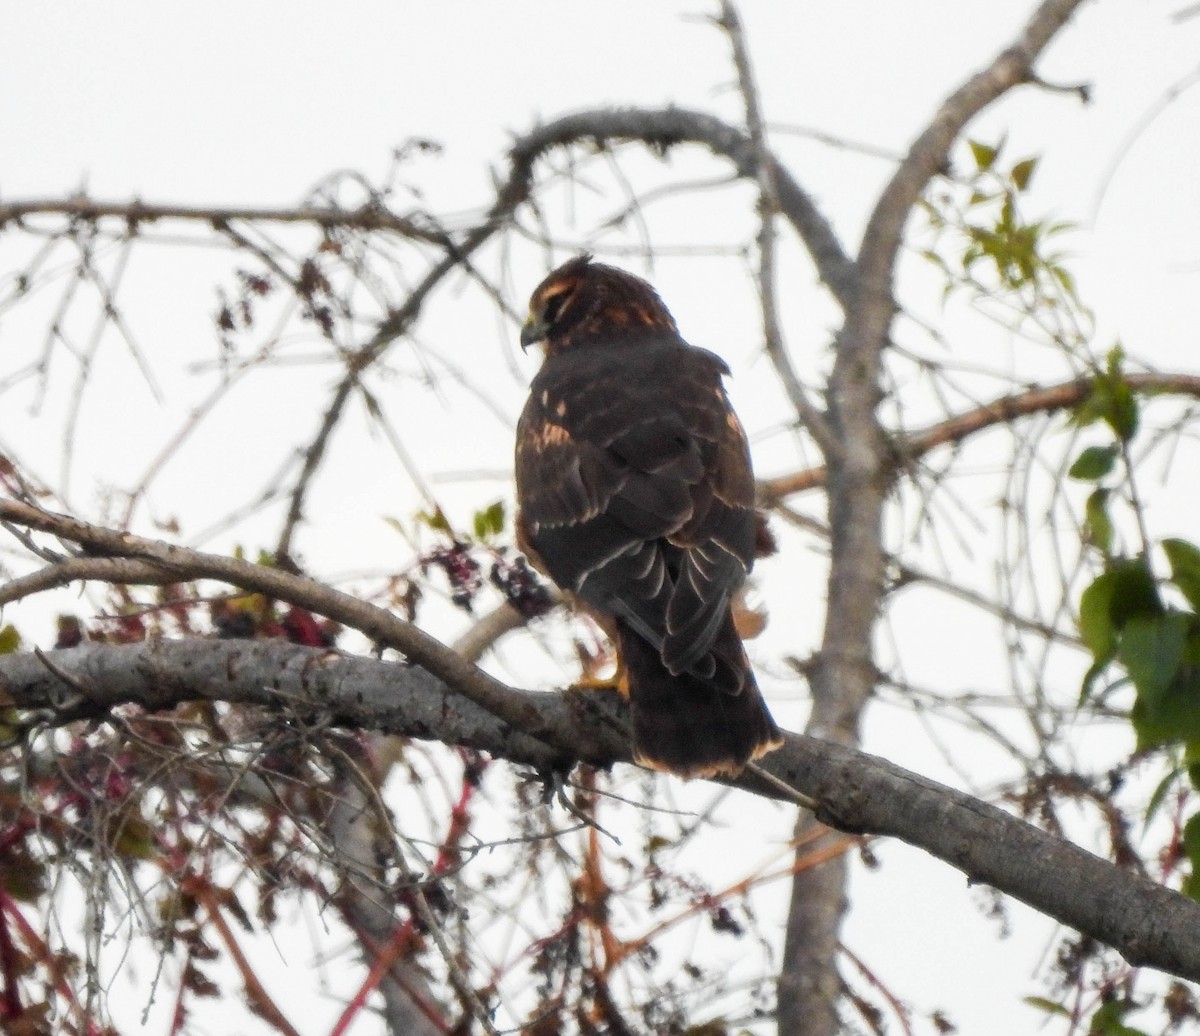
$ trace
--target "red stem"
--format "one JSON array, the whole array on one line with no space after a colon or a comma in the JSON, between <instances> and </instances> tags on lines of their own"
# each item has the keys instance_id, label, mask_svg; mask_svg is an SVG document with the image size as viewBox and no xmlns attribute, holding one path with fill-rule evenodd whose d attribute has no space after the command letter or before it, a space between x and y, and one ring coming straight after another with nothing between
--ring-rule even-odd
<instances>
[{"instance_id":1,"label":"red stem","mask_svg":"<svg viewBox=\"0 0 1200 1036\"><path fill-rule=\"evenodd\" d=\"M54 966L49 949L29 923L21 912L19 907L4 890L0 887L0 919L11 919L28 951L33 956L54 976L54 988L77 1014L83 1016L83 1011L61 969ZM85 1036L102 1036L99 1027L90 1020L86 1020ZM7 920L4 925L7 932Z\"/></svg>"},{"instance_id":2,"label":"red stem","mask_svg":"<svg viewBox=\"0 0 1200 1036\"><path fill-rule=\"evenodd\" d=\"M6 893L0 892L4 899L2 904L5 909L0 909L0 972L3 976L3 994L1 1010L4 1018L10 1021L18 1020L23 1011L21 1005L16 970L15 951L7 917L8 898Z\"/></svg>"},{"instance_id":3,"label":"red stem","mask_svg":"<svg viewBox=\"0 0 1200 1036\"><path fill-rule=\"evenodd\" d=\"M409 948L414 930L414 921L411 916L397 928L387 944L376 954L374 962L366 978L346 1007L331 1031L329 1036L344 1036L353 1020L365 1005L367 997L375 990L392 964ZM467 779L472 767L461 748L458 752L464 761L464 772L459 798L451 810L448 830L431 870L432 879L440 876L458 861L457 845L467 827L470 818L469 805L478 785L478 780ZM430 1016L424 1003L417 1001L418 1005L436 1024L444 1025L443 1021ZM484 760L479 765L480 769L487 764Z\"/></svg>"}]
</instances>

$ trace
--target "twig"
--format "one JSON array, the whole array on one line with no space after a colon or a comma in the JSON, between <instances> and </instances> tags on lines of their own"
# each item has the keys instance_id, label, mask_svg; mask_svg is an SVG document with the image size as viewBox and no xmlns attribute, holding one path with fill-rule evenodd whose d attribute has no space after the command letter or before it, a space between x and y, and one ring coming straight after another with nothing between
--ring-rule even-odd
<instances>
[{"instance_id":1,"label":"twig","mask_svg":"<svg viewBox=\"0 0 1200 1036\"><path fill-rule=\"evenodd\" d=\"M330 438L356 382L356 375L347 374L339 383L326 410L317 434L305 451L303 464L290 495L289 505L275 553L278 559L291 558L293 535L302 515L307 492L325 453ZM353 371L354 367L353 360L350 365Z\"/></svg>"},{"instance_id":2,"label":"twig","mask_svg":"<svg viewBox=\"0 0 1200 1036\"><path fill-rule=\"evenodd\" d=\"M826 415L813 403L796 373L783 340L776 297L776 238L774 220L781 207L775 183L775 166L768 149L758 93L739 15L732 0L722 0L719 24L729 37L745 110L750 141L757 157L757 180L759 187L759 231L757 237L759 256L758 278L765 347L782 385L798 416L817 442L827 459L838 454L841 446L829 427Z\"/></svg>"},{"instance_id":3,"label":"twig","mask_svg":"<svg viewBox=\"0 0 1200 1036\"><path fill-rule=\"evenodd\" d=\"M211 208L148 203L137 200L126 202L100 201L85 196L17 201L0 204L0 225L35 215L58 215L86 221L113 218L124 220L133 230L145 223L172 220L204 223L215 228L232 221L313 224L326 229L339 228L392 231L415 239L437 244L445 243L444 231L421 227L416 221L392 213L377 202L352 210L329 207L304 206L284 209L258 208Z\"/></svg>"},{"instance_id":4,"label":"twig","mask_svg":"<svg viewBox=\"0 0 1200 1036\"><path fill-rule=\"evenodd\" d=\"M489 1036L501 1036L491 1021L490 1013L481 1002L450 948L441 925L430 906L422 883L412 871L403 848L397 840L394 825L378 790L349 755L336 746L326 745L327 749L339 759L347 775L365 797L381 829L392 834L393 848L392 857L405 880L415 911L439 950L452 985L465 1007ZM411 939L414 927L411 921L397 928L395 935L372 969L371 976L381 975L399 955ZM440 856L434 870L446 868L444 857ZM331 1036L344 1031L339 1022ZM351 1005L343 1015L343 1020L350 1017Z\"/></svg>"},{"instance_id":5,"label":"twig","mask_svg":"<svg viewBox=\"0 0 1200 1036\"><path fill-rule=\"evenodd\" d=\"M209 885L204 879L194 877L185 880L183 888L202 905L230 955L244 984L247 997L256 1013L285 1036L300 1036L299 1032L289 1022L260 981L229 926Z\"/></svg>"},{"instance_id":6,"label":"twig","mask_svg":"<svg viewBox=\"0 0 1200 1036\"><path fill-rule=\"evenodd\" d=\"M654 110L628 108L588 110L561 117L535 129L518 141L513 150L514 161L531 170L533 161L551 149L581 143L603 146L624 142L636 142L664 150L682 144L697 144L732 162L739 176L757 182L759 157L747 133L707 113L677 108ZM821 278L844 309L852 306L859 277L853 261L848 257L827 219L809 196L777 159L771 156L772 174L781 211L802 239Z\"/></svg>"},{"instance_id":7,"label":"twig","mask_svg":"<svg viewBox=\"0 0 1200 1036\"><path fill-rule=\"evenodd\" d=\"M364 632L380 644L395 648L494 715L502 716L519 729L538 730L536 713L515 705L504 686L416 627L381 609L302 576L232 558L221 557L92 525L74 518L45 511L17 501L0 498L0 519L50 533L82 545L93 553L133 558L156 565L175 582L190 578L213 578L301 606Z\"/></svg>"},{"instance_id":8,"label":"twig","mask_svg":"<svg viewBox=\"0 0 1200 1036\"><path fill-rule=\"evenodd\" d=\"M165 585L179 581L177 575L166 571L160 566L134 559L118 558L77 557L61 560L35 572L0 585L0 606L41 592L64 587L75 581L99 581L112 584Z\"/></svg>"},{"instance_id":9,"label":"twig","mask_svg":"<svg viewBox=\"0 0 1200 1036\"><path fill-rule=\"evenodd\" d=\"M904 1033L908 1036L913 1036L913 1031L910 1020L908 1008L890 991L870 968L843 943L839 943L839 949L856 968L867 982L871 984L884 998L888 1003L899 1022Z\"/></svg>"},{"instance_id":10,"label":"twig","mask_svg":"<svg viewBox=\"0 0 1200 1036\"><path fill-rule=\"evenodd\" d=\"M94 691L84 682L55 663L46 652L39 647L35 646L33 652L36 658L59 680L74 690L78 696L76 700L56 701L53 705L54 709L66 712L70 712L82 702L91 700Z\"/></svg>"},{"instance_id":11,"label":"twig","mask_svg":"<svg viewBox=\"0 0 1200 1036\"><path fill-rule=\"evenodd\" d=\"M1046 387L1034 387L1020 393L1003 396L991 402L951 417L897 440L893 446L898 463L910 463L939 446L959 443L977 433L1000 424L1010 424L1016 419L1039 413L1048 413L1080 405L1094 389L1092 379L1079 379ZM1147 394L1173 394L1200 398L1200 376L1180 373L1128 373L1122 379L1136 392ZM760 481L758 488L760 506L766 506L793 494L824 486L828 477L828 468L816 467L791 474Z\"/></svg>"},{"instance_id":12,"label":"twig","mask_svg":"<svg viewBox=\"0 0 1200 1036\"><path fill-rule=\"evenodd\" d=\"M770 772L756 762L751 762L746 765L745 769L770 785L786 799L815 814L820 810L820 803L815 799L801 792L786 782Z\"/></svg>"}]
</instances>

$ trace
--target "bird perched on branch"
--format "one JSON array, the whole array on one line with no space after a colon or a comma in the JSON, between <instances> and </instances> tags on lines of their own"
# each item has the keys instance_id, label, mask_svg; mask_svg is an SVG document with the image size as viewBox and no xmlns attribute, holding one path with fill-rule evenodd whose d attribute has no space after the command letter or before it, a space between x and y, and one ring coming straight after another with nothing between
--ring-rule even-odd
<instances>
[{"instance_id":1,"label":"bird perched on branch","mask_svg":"<svg viewBox=\"0 0 1200 1036\"><path fill-rule=\"evenodd\" d=\"M647 281L582 255L552 271L534 291L521 337L522 348L541 342L545 357L519 421L516 440L517 536L532 563L598 615L615 640L632 711L634 759L645 765L687 777L733 773L782 742L761 695L733 619L731 602L753 564L760 532L747 439L721 383L730 370L718 356L684 341L663 301Z\"/></svg>"}]
</instances>

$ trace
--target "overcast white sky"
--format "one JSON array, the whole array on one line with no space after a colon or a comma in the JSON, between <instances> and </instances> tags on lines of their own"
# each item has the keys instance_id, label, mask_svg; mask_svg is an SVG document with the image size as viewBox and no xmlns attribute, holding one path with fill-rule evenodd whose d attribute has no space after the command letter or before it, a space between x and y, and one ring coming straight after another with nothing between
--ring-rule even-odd
<instances>
[{"instance_id":1,"label":"overcast white sky","mask_svg":"<svg viewBox=\"0 0 1200 1036\"><path fill-rule=\"evenodd\" d=\"M451 215L485 204L510 137L537 119L588 106L673 103L739 117L724 37L702 21L712 4L638 0L468 3L216 3L58 2L7 5L0 47L0 200L52 197L83 190L100 199L215 205L285 206L297 203L318 180L342 168L382 177L394 147L409 137L431 137L447 149L412 169L428 207ZM1129 136L1150 110L1200 66L1200 18L1171 22L1181 3L1106 1L1085 6L1039 67L1048 81L1093 84L1093 105L1027 88L978 121L970 136L991 141L1007 132L1012 155L1044 154L1030 205L1084 227L1071 241L1082 289L1105 333L1165 367L1195 369L1200 267L1200 89L1186 90L1134 141ZM742 6L767 118L773 125L805 127L901 153L946 94L1011 38L1033 4L919 0L901 4L746 1ZM1037 1018L1015 1000L1038 989L1033 975L1045 925L1021 922L1011 940L997 942L960 876L908 849L886 849L884 877L858 882L847 939L920 1007L944 1006L968 1033L1030 1030ZM780 132L774 141L852 247L889 166ZM751 387L758 332L750 310L723 308L720 284L695 267L670 267L658 285L692 340L724 352ZM166 370L175 351L210 348L214 274L201 284L174 284L145 270L144 345ZM303 549L321 572L353 570L363 541L388 549L379 506L358 503L357 472L314 513ZM469 324L434 323L427 334L470 337L463 361L486 369L500 407L515 415L524 388L511 373L511 332L481 310ZM122 476L114 444L143 449L114 429L130 420L124 398L109 422L98 416L94 449L81 461L72 486L86 507ZM53 413L33 414L27 396L0 397L0 435L54 472ZM484 418L465 460L463 442L438 431L434 468L503 467L511 450L502 422ZM289 418L315 429L323 387L291 393L286 386L260 396L255 446ZM820 355L832 317L812 284L803 285L789 336L801 357ZM890 738L882 716L869 730L871 750L944 780L949 773L927 751ZM194 469L165 484L162 508L203 515L212 486L189 498ZM0 316L0 374L27 329ZM176 425L185 405L173 396L153 420L159 436ZM531 260L510 301L519 310L542 271ZM0 275L17 261L6 236L0 236ZM753 388L734 389L740 410L756 411ZM790 726L803 717L797 702L776 709ZM785 463L765 448L760 470ZM769 422L755 411L746 422L761 433ZM336 526L344 534L328 543L319 530Z\"/></svg>"}]
</instances>

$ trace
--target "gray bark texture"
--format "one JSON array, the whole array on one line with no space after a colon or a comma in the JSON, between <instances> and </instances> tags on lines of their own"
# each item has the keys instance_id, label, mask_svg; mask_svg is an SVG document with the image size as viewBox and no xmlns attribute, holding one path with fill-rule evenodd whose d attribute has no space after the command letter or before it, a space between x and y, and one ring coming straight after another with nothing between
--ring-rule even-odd
<instances>
[{"instance_id":1,"label":"gray bark texture","mask_svg":"<svg viewBox=\"0 0 1200 1036\"><path fill-rule=\"evenodd\" d=\"M946 164L950 150L969 120L985 106L1031 77L1035 60L1078 5L1078 0L1050 0L1039 7L1019 37L993 61L945 100L924 132L916 139L882 193L870 217L855 263L854 290L843 302L846 318L836 341L836 357L826 393L829 444L825 444L831 550L825 631L811 679L813 706L807 732L845 746L858 744L860 721L877 678L872 652L874 628L883 598L886 555L883 539L883 513L893 471L889 442L876 410L881 397L882 364L896 310L894 278L904 227L931 178ZM777 1023L780 1036L832 1036L841 1030L837 1007L841 985L837 968L839 932L846 905L847 862L843 856L815 868L797 871L792 888L777 1006ZM811 822L802 814L795 833L800 846Z\"/></svg>"},{"instance_id":2,"label":"gray bark texture","mask_svg":"<svg viewBox=\"0 0 1200 1036\"><path fill-rule=\"evenodd\" d=\"M554 693L506 689L509 708L534 718L533 734L484 709L421 668L270 641L192 640L114 646L96 643L39 656L30 652L0 656L0 692L34 722L56 723L73 718L101 718L116 705L134 703L148 709L165 709L189 700L225 701L275 710L283 722L324 723L464 745L550 773L580 760L601 766L630 761L626 713L618 695L599 692ZM989 885L1119 950L1130 962L1200 981L1200 904L1048 834L995 807L847 746L807 736L788 735L784 746L767 757L764 771L820 803L818 821L846 832L891 835L920 848L964 872L969 881ZM779 797L779 786L749 772L734 783L748 793ZM814 912L841 908L839 887L805 901L798 909ZM804 974L788 971L788 994L803 995ZM830 874L822 864L812 874Z\"/></svg>"}]
</instances>

